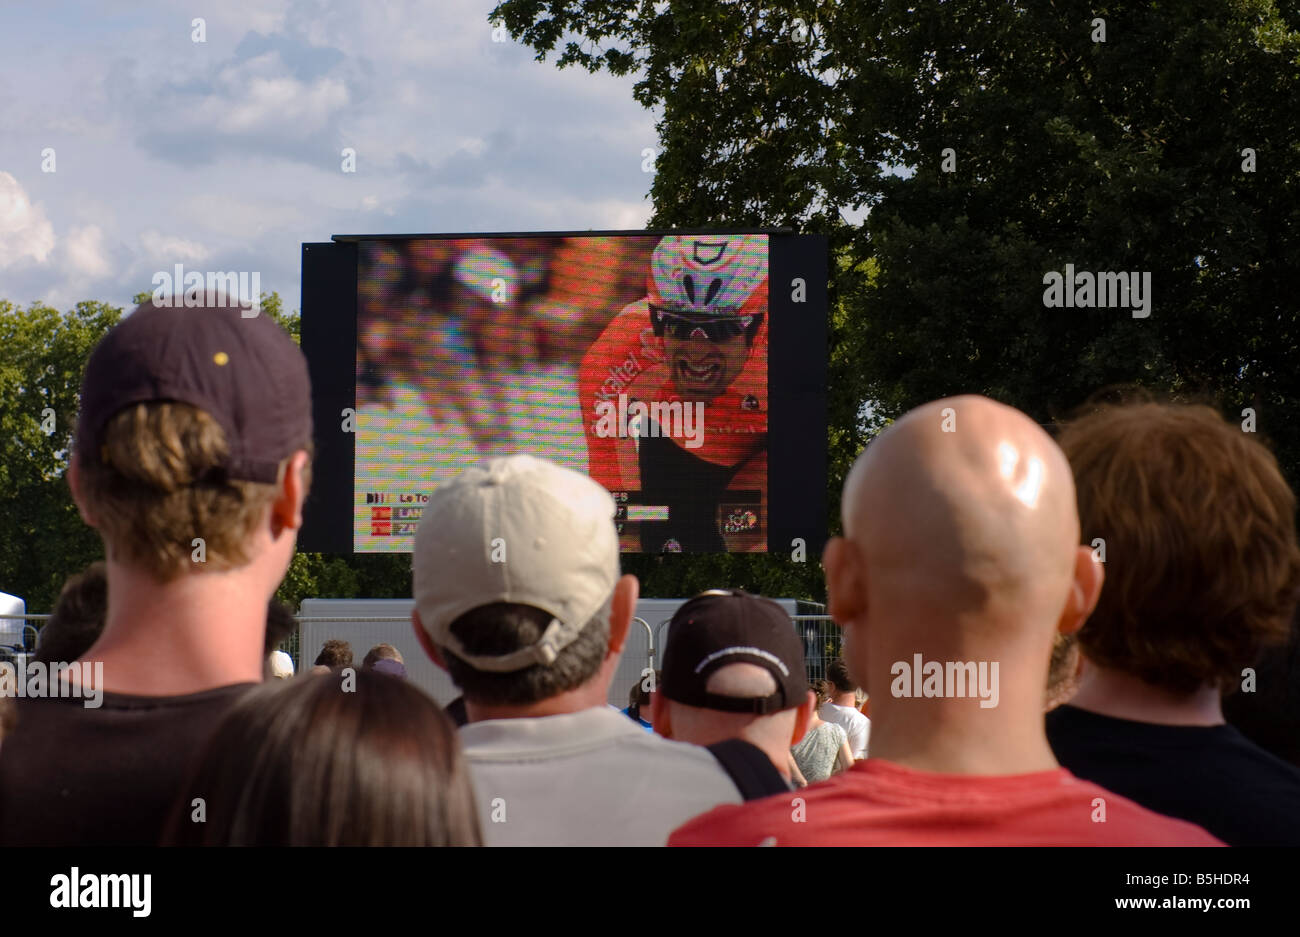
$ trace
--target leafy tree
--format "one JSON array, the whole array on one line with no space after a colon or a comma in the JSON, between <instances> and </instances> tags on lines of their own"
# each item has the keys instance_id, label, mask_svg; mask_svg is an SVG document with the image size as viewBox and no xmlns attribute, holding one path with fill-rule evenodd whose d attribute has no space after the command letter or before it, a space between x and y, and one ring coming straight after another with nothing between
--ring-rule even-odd
<instances>
[{"instance_id":1,"label":"leafy tree","mask_svg":"<svg viewBox=\"0 0 1300 937\"><path fill-rule=\"evenodd\" d=\"M1300 266L1300 8L1267 0L1198 0L1126 2L963 0L857 3L684 0L502 0L490 15L545 60L637 77L634 98L657 113L661 146L651 190L654 226L779 225L828 234L832 246L830 411L831 505L850 461L877 427L926 400L959 392L984 393L1052 423L1110 384L1137 384L1177 397L1213 399L1234 422L1251 406L1294 484L1300 483L1300 426L1288 417L1300 394L1294 362L1300 349L1292 285ZM1127 309L1046 309L1043 277L1071 262L1080 271L1148 271L1154 295L1149 318L1134 318ZM730 558L723 566L756 579L777 559Z\"/></svg>"},{"instance_id":2,"label":"leafy tree","mask_svg":"<svg viewBox=\"0 0 1300 937\"><path fill-rule=\"evenodd\" d=\"M0 299L0 437L7 441L0 459L0 590L23 597L32 612L50 611L65 579L103 556L102 540L79 517L64 477L78 408L80 381L91 350L124 313L120 307L85 301L66 314L38 302L24 309ZM394 555L338 557L301 553L296 554L276 596L295 607L304 597L402 597L410 595L410 556ZM260 306L296 340L300 339L300 316L285 311L278 293L263 293ZM136 305L151 299L148 291L133 297Z\"/></svg>"},{"instance_id":3,"label":"leafy tree","mask_svg":"<svg viewBox=\"0 0 1300 937\"><path fill-rule=\"evenodd\" d=\"M78 410L81 375L90 350L121 316L121 308L98 302L82 302L66 314L40 302L24 308L0 299L0 439L5 440L0 452L0 590L23 597L31 612L49 611L66 577L103 556L101 540L79 517L64 477Z\"/></svg>"}]
</instances>

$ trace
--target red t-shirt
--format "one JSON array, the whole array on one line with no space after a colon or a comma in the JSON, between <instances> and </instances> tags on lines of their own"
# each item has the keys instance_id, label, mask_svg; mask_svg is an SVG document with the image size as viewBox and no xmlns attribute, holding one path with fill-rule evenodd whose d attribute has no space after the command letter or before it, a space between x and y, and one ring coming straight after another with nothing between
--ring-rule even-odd
<instances>
[{"instance_id":1,"label":"red t-shirt","mask_svg":"<svg viewBox=\"0 0 1300 937\"><path fill-rule=\"evenodd\" d=\"M1215 846L1224 844L1197 826L1157 814L1089 782L1078 779L1064 769L1020 775L986 776L939 774L912 770L880 759L866 759L842 773L801 790L739 805L719 807L686 823L669 837L669 846L867 846L1045 846L1049 845L1144 846Z\"/></svg>"}]
</instances>

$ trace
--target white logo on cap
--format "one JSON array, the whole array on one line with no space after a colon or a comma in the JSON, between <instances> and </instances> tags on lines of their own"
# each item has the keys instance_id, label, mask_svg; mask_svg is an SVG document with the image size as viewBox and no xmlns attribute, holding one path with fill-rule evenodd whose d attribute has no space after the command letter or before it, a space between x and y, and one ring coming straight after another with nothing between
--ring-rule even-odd
<instances>
[{"instance_id":1,"label":"white logo on cap","mask_svg":"<svg viewBox=\"0 0 1300 937\"><path fill-rule=\"evenodd\" d=\"M724 656L739 654L746 654L760 657L773 663L779 668L784 676L789 676L789 670L781 660L767 651L753 647L732 647L717 651L711 654L698 664L694 671L697 675L711 662Z\"/></svg>"}]
</instances>

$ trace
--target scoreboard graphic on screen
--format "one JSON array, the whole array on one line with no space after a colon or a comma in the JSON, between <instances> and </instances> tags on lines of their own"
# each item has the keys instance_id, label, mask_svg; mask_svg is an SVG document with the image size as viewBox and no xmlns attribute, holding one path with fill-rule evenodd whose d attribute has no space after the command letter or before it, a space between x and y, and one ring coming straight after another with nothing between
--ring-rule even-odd
<instances>
[{"instance_id":1,"label":"scoreboard graphic on screen","mask_svg":"<svg viewBox=\"0 0 1300 937\"><path fill-rule=\"evenodd\" d=\"M689 232L340 237L330 244L304 244L302 344L311 368L317 427L316 483L307 511L302 547L332 552L409 552L429 493L471 464L505 454L530 453L589 475L611 491L624 552L753 552L819 544L825 528L825 240L780 232Z\"/></svg>"}]
</instances>

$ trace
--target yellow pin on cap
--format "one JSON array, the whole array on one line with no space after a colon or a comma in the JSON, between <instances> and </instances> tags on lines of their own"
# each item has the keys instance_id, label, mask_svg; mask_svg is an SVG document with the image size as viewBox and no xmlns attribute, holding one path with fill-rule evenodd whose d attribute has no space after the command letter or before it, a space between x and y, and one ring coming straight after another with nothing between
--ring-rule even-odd
<instances>
[{"instance_id":1,"label":"yellow pin on cap","mask_svg":"<svg viewBox=\"0 0 1300 937\"><path fill-rule=\"evenodd\" d=\"M214 362L219 366L224 366L229 362L229 357L227 353L223 351L216 352L213 357Z\"/></svg>"}]
</instances>

